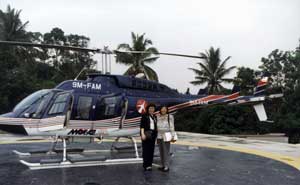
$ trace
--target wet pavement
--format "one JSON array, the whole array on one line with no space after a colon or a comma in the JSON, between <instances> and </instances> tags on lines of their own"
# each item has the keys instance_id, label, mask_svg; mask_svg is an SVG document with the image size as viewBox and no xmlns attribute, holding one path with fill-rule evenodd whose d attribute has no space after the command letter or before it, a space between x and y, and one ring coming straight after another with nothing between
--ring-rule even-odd
<instances>
[{"instance_id":1,"label":"wet pavement","mask_svg":"<svg viewBox=\"0 0 300 185\"><path fill-rule=\"evenodd\" d=\"M154 168L152 172L144 172L140 164L130 164L106 166L69 168L61 169L37 170L30 170L19 162L19 157L12 153L12 150L26 151L35 150L47 149L50 143L46 143L34 142L36 143L0 144L0 184L3 185L81 185L120 185L151 184L156 185L165 184L169 185L174 184L179 185L183 184L212 185L272 185L299 185L300 179L300 173L296 168L272 159L244 153L214 148L192 146L174 145L171 147L174 154L171 160L171 169L168 173L162 172ZM109 142L103 145L93 144L88 145L88 149L109 149ZM83 144L77 144L72 147L83 147ZM159 165L159 160L157 157L154 162Z\"/></svg>"},{"instance_id":2,"label":"wet pavement","mask_svg":"<svg viewBox=\"0 0 300 185\"><path fill-rule=\"evenodd\" d=\"M280 155L287 156L293 158L300 158L300 144L290 144L281 142L277 142L278 139L269 137L270 139L269 141L265 138L260 139L260 137L253 138L247 139L249 138L230 137L218 135L213 135L193 133L184 132L180 132L180 142L184 143L188 143L194 145L205 146L205 145L214 147L215 146L232 147L244 149L254 150Z\"/></svg>"}]
</instances>

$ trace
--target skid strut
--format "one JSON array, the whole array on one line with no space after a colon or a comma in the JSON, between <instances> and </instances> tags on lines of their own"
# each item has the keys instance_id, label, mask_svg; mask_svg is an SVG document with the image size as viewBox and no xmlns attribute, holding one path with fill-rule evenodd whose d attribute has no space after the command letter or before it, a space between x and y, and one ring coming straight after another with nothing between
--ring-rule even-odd
<instances>
[{"instance_id":1,"label":"skid strut","mask_svg":"<svg viewBox=\"0 0 300 185\"><path fill-rule=\"evenodd\" d=\"M52 141L51 147L50 148L48 152L46 153L49 154L56 154L55 149L56 146L58 141L58 136L55 136Z\"/></svg>"}]
</instances>

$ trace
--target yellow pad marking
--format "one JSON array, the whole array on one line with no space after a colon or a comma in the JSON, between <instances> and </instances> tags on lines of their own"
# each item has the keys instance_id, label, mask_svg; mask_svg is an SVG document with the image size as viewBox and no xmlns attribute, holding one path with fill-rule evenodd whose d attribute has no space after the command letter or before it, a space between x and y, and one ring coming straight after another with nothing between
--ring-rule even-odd
<instances>
[{"instance_id":1,"label":"yellow pad marking","mask_svg":"<svg viewBox=\"0 0 300 185\"><path fill-rule=\"evenodd\" d=\"M300 158L293 157L281 155L279 154L262 151L258 150L243 148L239 147L235 147L226 145L222 145L204 144L195 143L183 141L179 141L175 143L178 145L191 146L202 147L218 149L234 151L244 153L251 154L268 158L278 161L282 162L291 166L297 169L298 171L300 168Z\"/></svg>"}]
</instances>

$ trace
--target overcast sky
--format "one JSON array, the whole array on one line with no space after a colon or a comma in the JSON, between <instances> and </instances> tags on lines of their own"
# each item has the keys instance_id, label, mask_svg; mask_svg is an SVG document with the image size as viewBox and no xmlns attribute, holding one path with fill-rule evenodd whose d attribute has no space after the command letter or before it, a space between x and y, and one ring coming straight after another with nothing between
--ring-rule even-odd
<instances>
[{"instance_id":1,"label":"overcast sky","mask_svg":"<svg viewBox=\"0 0 300 185\"><path fill-rule=\"evenodd\" d=\"M146 33L146 37L151 39L160 52L173 52L196 55L212 46L221 48L221 57L233 56L228 62L228 67L233 65L250 67L257 69L260 64L261 57L267 56L273 49L292 50L297 46L300 35L300 0L294 0L146 0L49 0L0 0L0 9L5 9L8 4L17 9L22 9L21 17L23 21L29 21L28 31L48 32L55 27L59 27L67 34L80 34L90 37L91 41L90 46L100 48L107 44L112 50L116 48L118 44L131 41L130 32ZM188 83L194 79L194 74L186 68L197 67L198 59L189 59L185 58L161 56L159 60L150 66L158 73L160 82L184 92L187 87L191 87L191 92L196 93L199 88ZM128 67L113 63L112 72L116 74L122 74ZM235 73L230 75L235 76Z\"/></svg>"}]
</instances>

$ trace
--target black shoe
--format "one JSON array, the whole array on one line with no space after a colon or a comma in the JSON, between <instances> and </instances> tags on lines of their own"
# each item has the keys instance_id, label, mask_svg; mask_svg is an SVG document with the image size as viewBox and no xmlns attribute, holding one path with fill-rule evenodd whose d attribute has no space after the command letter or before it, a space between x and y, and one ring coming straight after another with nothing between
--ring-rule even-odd
<instances>
[{"instance_id":1,"label":"black shoe","mask_svg":"<svg viewBox=\"0 0 300 185\"><path fill-rule=\"evenodd\" d=\"M162 167L158 167L158 170L163 171L163 169L166 167L160 166Z\"/></svg>"}]
</instances>

